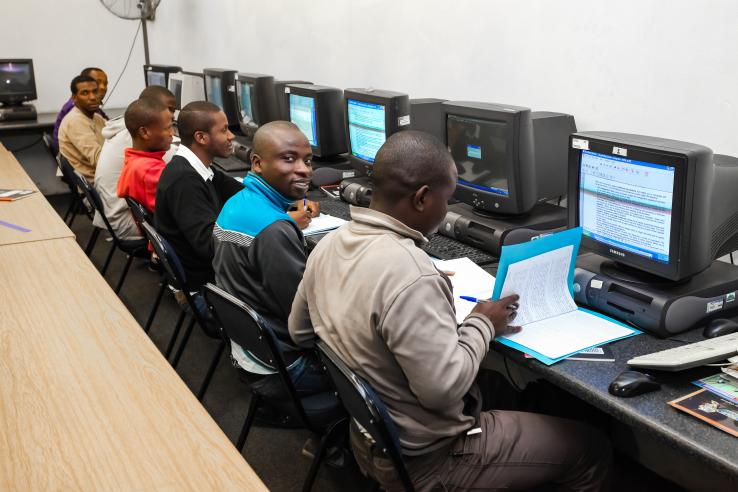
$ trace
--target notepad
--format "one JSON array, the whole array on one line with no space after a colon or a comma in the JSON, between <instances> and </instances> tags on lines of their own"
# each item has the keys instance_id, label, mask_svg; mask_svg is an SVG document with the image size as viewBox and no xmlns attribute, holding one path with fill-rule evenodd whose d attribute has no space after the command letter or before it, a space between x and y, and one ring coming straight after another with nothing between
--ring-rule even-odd
<instances>
[{"instance_id":1,"label":"notepad","mask_svg":"<svg viewBox=\"0 0 738 492\"><path fill-rule=\"evenodd\" d=\"M466 317L471 313L476 303L461 299L460 296L464 296L473 297L479 299L490 299L492 294L495 281L495 277L482 269L468 258L459 258L450 260L434 260L435 265L439 270L449 273L454 272L449 277L453 287L453 292L457 323L461 324Z\"/></svg>"},{"instance_id":2,"label":"notepad","mask_svg":"<svg viewBox=\"0 0 738 492\"><path fill-rule=\"evenodd\" d=\"M337 228L347 222L346 220L326 214L321 213L318 217L312 218L309 226L302 231L304 236L315 235L324 233Z\"/></svg>"},{"instance_id":3,"label":"notepad","mask_svg":"<svg viewBox=\"0 0 738 492\"><path fill-rule=\"evenodd\" d=\"M529 354L548 365L552 364L580 351L616 340L639 334L639 331L604 315L577 306L573 298L573 281L575 261L581 238L581 227L554 234L535 241L512 246L503 246L493 298L499 299L511 294L520 295L518 315L514 323L523 327L521 332L496 339L501 343Z\"/></svg>"}]
</instances>

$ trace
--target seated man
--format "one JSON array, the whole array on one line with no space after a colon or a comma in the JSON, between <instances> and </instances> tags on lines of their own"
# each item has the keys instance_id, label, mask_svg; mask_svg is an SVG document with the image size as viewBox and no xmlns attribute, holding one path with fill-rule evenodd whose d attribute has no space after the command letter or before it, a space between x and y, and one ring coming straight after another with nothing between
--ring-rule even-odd
<instances>
[{"instance_id":1,"label":"seated man","mask_svg":"<svg viewBox=\"0 0 738 492\"><path fill-rule=\"evenodd\" d=\"M318 204L311 202L305 211L303 203L312 175L312 151L309 142L295 124L284 121L275 121L260 127L253 138L252 169L244 180L244 189L228 200L217 219L214 229L214 265L216 284L236 297L245 301L270 322L286 353L286 362L297 390L307 394L327 389L322 369L313 352L307 354L292 345L287 328L287 320L295 292L302 277L306 259L306 246L298 221L309 222L311 216L319 214ZM283 386L273 367L233 343L232 356L239 366L251 374L250 380L262 379L257 383L261 392L279 400ZM287 211L299 199L299 217L293 218Z\"/></svg>"},{"instance_id":2,"label":"seated man","mask_svg":"<svg viewBox=\"0 0 738 492\"><path fill-rule=\"evenodd\" d=\"M130 104L125 113L125 121L127 129L132 137L132 147L126 148L123 168L118 183L117 191L119 198L130 197L136 200L149 210L154 210L157 185L161 174L166 165L163 157L172 143L173 133L172 114L167 106L157 99L149 98L141 98Z\"/></svg>"},{"instance_id":3,"label":"seated man","mask_svg":"<svg viewBox=\"0 0 738 492\"><path fill-rule=\"evenodd\" d=\"M216 219L226 201L243 188L242 184L219 170L212 168L213 157L226 157L232 153L231 142L235 136L229 131L227 117L217 105L203 101L188 103L179 113L178 126L181 143L176 153L160 176L155 199L155 227L171 244L180 259L186 275L186 287L191 292L199 291L204 284L214 281L212 231Z\"/></svg>"},{"instance_id":4,"label":"seated man","mask_svg":"<svg viewBox=\"0 0 738 492\"><path fill-rule=\"evenodd\" d=\"M105 125L105 119L96 111L100 108L97 83L94 79L88 76L81 75L74 78L70 86L75 107L64 117L59 130L59 139L60 153L67 158L74 169L81 173L91 184L94 180L95 167L103 144L102 130Z\"/></svg>"},{"instance_id":5,"label":"seated man","mask_svg":"<svg viewBox=\"0 0 738 492\"><path fill-rule=\"evenodd\" d=\"M607 488L611 459L609 442L597 431L581 423L543 415L509 411L480 412L480 394L474 379L494 337L520 330L508 326L516 314L517 296L478 304L461 325L457 325L451 284L419 247L438 227L447 212L447 201L453 194L457 177L454 161L443 145L430 135L412 130L393 134L377 152L373 177L373 195L370 209L351 207L352 222L324 238L311 253L291 310L288 329L295 343L310 348L317 336L327 344L346 364L378 392L397 428L407 470L417 490L457 490L528 489L547 482L559 483L559 490L599 490ZM402 488L388 457L372 445L372 440L353 422L351 434L352 449L361 468L388 490Z\"/></svg>"},{"instance_id":6,"label":"seated man","mask_svg":"<svg viewBox=\"0 0 738 492\"><path fill-rule=\"evenodd\" d=\"M97 111L106 121L108 118L101 106L102 106L107 90L108 81L106 73L101 69L94 67L88 67L81 71L79 75L91 76L98 84L98 94L100 105ZM74 101L71 97L62 107L57 116L54 126L52 136L52 148L55 153L59 153L58 132L64 118L74 107Z\"/></svg>"},{"instance_id":7,"label":"seated man","mask_svg":"<svg viewBox=\"0 0 738 492\"><path fill-rule=\"evenodd\" d=\"M132 146L132 138L125 125L124 115L108 121L101 133L105 139L96 168L94 185L99 194L105 208L106 217L120 239L127 240L141 239L142 235L134 221L126 201L118 196L117 187L123 165L125 149ZM174 95L164 87L151 85L142 91L138 98L153 98L166 105L170 113L170 120L173 116L176 106L176 101ZM179 144L179 138L175 136L171 145L163 158L164 162L169 162L175 153ZM101 217L96 213L93 221L94 225L101 228L105 227Z\"/></svg>"}]
</instances>

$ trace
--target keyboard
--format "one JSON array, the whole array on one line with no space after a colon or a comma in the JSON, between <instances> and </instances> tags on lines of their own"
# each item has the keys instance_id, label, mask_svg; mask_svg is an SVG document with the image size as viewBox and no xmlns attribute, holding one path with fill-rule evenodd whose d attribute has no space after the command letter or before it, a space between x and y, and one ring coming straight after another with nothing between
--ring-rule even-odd
<instances>
[{"instance_id":1,"label":"keyboard","mask_svg":"<svg viewBox=\"0 0 738 492\"><path fill-rule=\"evenodd\" d=\"M429 242L421 247L430 255L440 259L445 260L467 257L473 262L480 265L496 262L498 259L490 254L476 248L471 247L455 240L439 234L435 234L429 238Z\"/></svg>"},{"instance_id":2,"label":"keyboard","mask_svg":"<svg viewBox=\"0 0 738 492\"><path fill-rule=\"evenodd\" d=\"M232 155L226 158L221 158L219 157L214 159L214 165L222 170L227 173L231 172L235 172L244 171L248 170L250 166L242 160Z\"/></svg>"},{"instance_id":3,"label":"keyboard","mask_svg":"<svg viewBox=\"0 0 738 492\"><path fill-rule=\"evenodd\" d=\"M633 358L627 362L629 366L667 371L678 371L688 369L710 363L719 362L738 354L738 332L705 340Z\"/></svg>"},{"instance_id":4,"label":"keyboard","mask_svg":"<svg viewBox=\"0 0 738 492\"><path fill-rule=\"evenodd\" d=\"M321 214L323 213L337 217L346 220L350 220L349 206L347 203L333 199L326 199L320 201Z\"/></svg>"}]
</instances>

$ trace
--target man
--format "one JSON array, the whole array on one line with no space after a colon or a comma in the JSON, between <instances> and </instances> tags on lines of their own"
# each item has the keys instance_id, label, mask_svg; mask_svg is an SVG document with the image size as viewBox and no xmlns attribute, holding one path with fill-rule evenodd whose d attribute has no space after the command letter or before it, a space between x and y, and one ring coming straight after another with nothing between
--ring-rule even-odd
<instances>
[{"instance_id":1,"label":"man","mask_svg":"<svg viewBox=\"0 0 738 492\"><path fill-rule=\"evenodd\" d=\"M73 79L70 86L75 107L64 117L59 130L59 141L60 153L69 160L70 164L86 178L91 184L94 180L95 167L103 144L102 130L105 125L105 120L97 111L100 106L97 82L89 76L81 75Z\"/></svg>"},{"instance_id":2,"label":"man","mask_svg":"<svg viewBox=\"0 0 738 492\"><path fill-rule=\"evenodd\" d=\"M123 165L125 149L133 145L131 135L126 128L124 115L108 121L101 133L105 139L96 168L94 185L100 196L104 206L106 217L119 238L126 240L137 240L142 238L142 234L135 223L126 201L118 196L117 187ZM164 87L158 86L149 86L140 93L139 98L152 98L158 100L168 108L171 121L176 107L176 101L174 95ZM179 138L175 136L169 149L163 157L164 162L169 162L175 153L179 144ZM92 223L101 228L105 227L101 217L96 213Z\"/></svg>"},{"instance_id":3,"label":"man","mask_svg":"<svg viewBox=\"0 0 738 492\"><path fill-rule=\"evenodd\" d=\"M317 335L352 369L377 391L397 427L408 472L417 490L453 490L528 489L547 482L559 483L559 490L602 490L609 480L610 449L605 437L583 424L542 415L508 411L480 412L480 394L474 381L494 337L520 330L507 325L515 319L518 296L480 303L457 328L451 284L419 247L443 220L456 183L456 168L450 155L438 140L422 132L406 131L392 135L379 150L375 160L373 196L370 209L351 208L352 222L324 238L311 254L289 318L289 331L294 341L302 347L311 347ZM354 423L351 434L352 447L360 467L391 491L402 487L389 460Z\"/></svg>"},{"instance_id":4,"label":"man","mask_svg":"<svg viewBox=\"0 0 738 492\"><path fill-rule=\"evenodd\" d=\"M126 148L123 168L118 183L117 191L119 198L130 197L136 200L149 210L154 210L157 185L166 164L163 158L165 153L169 150L173 137L172 113L166 105L157 99L149 98L141 98L130 104L125 113L125 124L132 138L132 147Z\"/></svg>"},{"instance_id":5,"label":"man","mask_svg":"<svg viewBox=\"0 0 738 492\"><path fill-rule=\"evenodd\" d=\"M102 109L102 104L104 100L107 90L108 81L106 73L102 70L96 67L87 67L79 74L92 77L98 84L98 95L101 106L96 110L106 121L108 117ZM52 141L52 146L55 153L59 151L58 135L59 129L64 118L74 107L74 102L71 97L62 107L57 116L53 130Z\"/></svg>"},{"instance_id":6,"label":"man","mask_svg":"<svg viewBox=\"0 0 738 492\"><path fill-rule=\"evenodd\" d=\"M212 232L215 221L225 202L244 187L239 182L220 171L212 168L213 157L228 157L232 151L231 142L235 136L229 131L227 117L216 105L202 100L187 104L179 113L178 126L181 142L177 152L161 174L155 198L155 224L158 231L169 241L179 257L186 275L186 287L191 292L199 291L204 284L214 281L212 262L213 256Z\"/></svg>"},{"instance_id":7,"label":"man","mask_svg":"<svg viewBox=\"0 0 738 492\"><path fill-rule=\"evenodd\" d=\"M302 276L306 260L306 247L299 223L307 226L311 217L319 214L318 203L304 201L312 176L312 150L309 142L295 124L284 121L275 121L260 127L254 137L251 157L252 169L243 181L244 189L229 199L218 217L214 230L214 266L216 284L236 297L245 301L269 321L276 335L282 342L290 374L298 391L307 394L325 390L327 385L321 365L312 352L304 353L292 344L287 328L287 321L295 292ZM262 394L270 395L272 400L288 400L279 376L268 362L261 361L233 342L232 355L239 366L251 374L249 379L256 382ZM288 210L296 205L299 209L291 216Z\"/></svg>"}]
</instances>

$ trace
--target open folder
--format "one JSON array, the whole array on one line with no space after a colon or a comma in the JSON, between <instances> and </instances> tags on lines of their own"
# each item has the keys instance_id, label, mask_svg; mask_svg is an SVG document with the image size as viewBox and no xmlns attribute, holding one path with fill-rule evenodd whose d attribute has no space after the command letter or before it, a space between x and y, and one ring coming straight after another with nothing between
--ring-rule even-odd
<instances>
[{"instance_id":1,"label":"open folder","mask_svg":"<svg viewBox=\"0 0 738 492\"><path fill-rule=\"evenodd\" d=\"M520 333L497 338L498 342L526 353L546 364L550 365L582 350L641 333L637 330L606 316L577 306L573 298L573 283L575 262L582 234L581 228L573 228L533 241L517 245L503 247L492 298L499 299L512 294L520 295L518 314L514 323L523 327Z\"/></svg>"}]
</instances>

